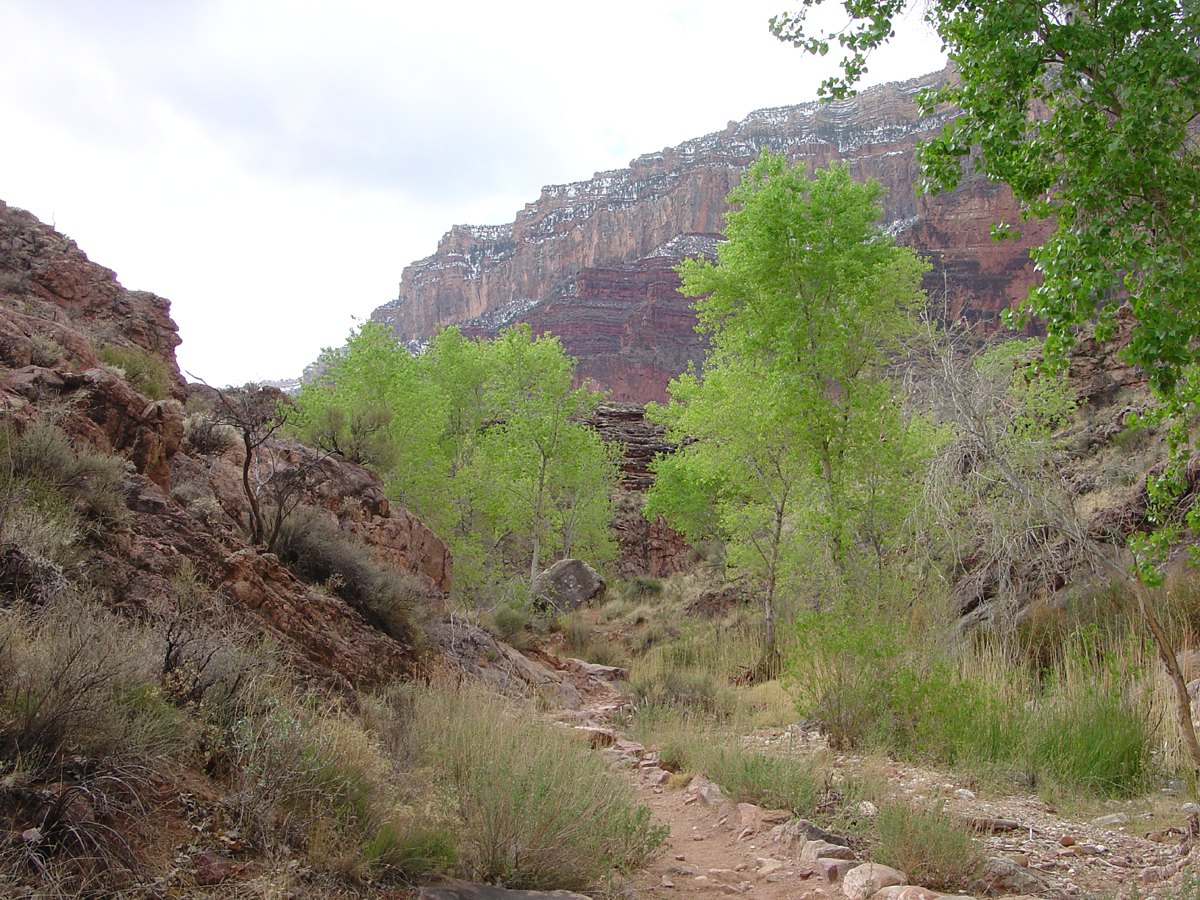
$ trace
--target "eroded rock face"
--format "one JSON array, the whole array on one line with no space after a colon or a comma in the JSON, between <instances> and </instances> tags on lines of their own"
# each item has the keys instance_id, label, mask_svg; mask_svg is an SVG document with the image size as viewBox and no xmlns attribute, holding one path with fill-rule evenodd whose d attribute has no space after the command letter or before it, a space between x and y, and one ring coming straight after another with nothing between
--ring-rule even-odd
<instances>
[{"instance_id":1,"label":"eroded rock face","mask_svg":"<svg viewBox=\"0 0 1200 900\"><path fill-rule=\"evenodd\" d=\"M0 406L5 428L21 433L36 421L49 420L65 432L75 445L126 459L124 522L101 530L78 548L88 584L113 608L144 618L167 620L189 615L189 628L253 637L271 636L293 670L337 689L372 686L418 671L417 648L400 631L330 592L303 584L274 555L245 541L248 503L241 482L242 445L205 455L186 443L182 402L190 397L173 356L179 340L166 299L122 288L111 271L91 263L75 244L29 214L0 204ZM255 475L271 484L267 476L299 470L305 474L293 499L316 511L381 564L397 572L419 615L438 612L450 585L450 557L441 541L411 514L388 504L380 478L367 469L286 441L272 441L257 450ZM32 565L38 561L15 546L0 563L0 600L34 601L52 593L63 572L54 564ZM159 360L153 385L171 395L161 400L148 399L121 370L100 364L97 349L108 345L132 352L135 362Z\"/></svg>"},{"instance_id":2,"label":"eroded rock face","mask_svg":"<svg viewBox=\"0 0 1200 900\"><path fill-rule=\"evenodd\" d=\"M932 197L916 196L915 144L936 134L953 114L948 109L921 116L914 99L920 90L941 84L949 73L942 72L874 88L846 100L760 110L718 132L634 159L627 169L599 173L587 181L548 187L509 224L483 227L455 226L441 241L436 253L405 268L397 299L375 310L372 318L391 326L399 337L415 344L429 338L438 326L461 324L474 334L488 334L519 320L560 336L568 353L579 360L579 379L624 400L664 399L666 382L703 355L688 302L674 293L679 281L672 268L682 258L711 252L713 236L722 231L726 195L747 167L768 147L816 169L843 160L858 179L875 178L889 190L883 199L883 227L924 254L934 266L924 283L932 298L944 299L945 315L996 326L1000 311L1023 297L1035 277L1026 251L1046 233L1044 224L1024 223L1020 242L990 240L991 222L1018 223L1018 209L1009 191L978 176L967 177L953 193Z\"/></svg>"},{"instance_id":3,"label":"eroded rock face","mask_svg":"<svg viewBox=\"0 0 1200 900\"><path fill-rule=\"evenodd\" d=\"M167 365L173 395L183 398L184 384L173 353L181 341L167 300L149 292L128 290L119 284L113 271L90 261L74 242L29 213L0 202L0 295L4 300L0 314L0 359L13 369L31 364L26 343L35 331L53 339L66 349L65 359L81 368L96 366L95 347L110 344L134 347L156 356ZM48 324L36 324L36 320L48 320Z\"/></svg>"}]
</instances>

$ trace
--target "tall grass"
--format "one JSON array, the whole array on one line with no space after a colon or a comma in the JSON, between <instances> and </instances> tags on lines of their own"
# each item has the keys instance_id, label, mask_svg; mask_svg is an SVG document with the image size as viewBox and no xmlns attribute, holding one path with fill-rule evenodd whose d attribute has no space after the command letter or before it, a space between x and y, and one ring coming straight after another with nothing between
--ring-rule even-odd
<instances>
[{"instance_id":1,"label":"tall grass","mask_svg":"<svg viewBox=\"0 0 1200 900\"><path fill-rule=\"evenodd\" d=\"M1062 630L1052 654L1032 653L1019 640L998 638L951 642L945 632L932 635L915 633L886 615L848 617L844 612L810 614L798 627L797 650L790 659L789 682L800 706L826 724L834 747L882 749L898 757L967 769L980 775L1014 777L1030 786L1050 782L1065 790L1106 795L1127 794L1143 789L1157 770L1162 717L1152 658L1144 641L1127 628L1101 628L1093 624Z\"/></svg>"},{"instance_id":2,"label":"tall grass","mask_svg":"<svg viewBox=\"0 0 1200 900\"><path fill-rule=\"evenodd\" d=\"M501 705L498 700L463 691L431 689L415 699L412 733L423 763L438 772L459 815L460 869L468 878L503 883L512 888L583 890L595 885L614 868L627 871L644 865L655 856L666 836L666 829L649 823L649 809L636 805L623 778L563 730Z\"/></svg>"}]
</instances>

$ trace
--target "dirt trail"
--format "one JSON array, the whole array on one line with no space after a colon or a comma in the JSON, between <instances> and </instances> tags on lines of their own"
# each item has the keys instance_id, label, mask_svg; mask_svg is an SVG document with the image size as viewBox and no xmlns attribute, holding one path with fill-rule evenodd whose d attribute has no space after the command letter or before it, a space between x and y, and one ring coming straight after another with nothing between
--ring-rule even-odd
<instances>
[{"instance_id":1,"label":"dirt trail","mask_svg":"<svg viewBox=\"0 0 1200 900\"><path fill-rule=\"evenodd\" d=\"M793 728L760 731L742 740L751 749L800 757L823 754L836 769L885 781L896 796L944 804L946 811L965 822L986 822L994 829L980 836L987 856L1009 857L1041 883L1040 889L1000 890L996 894L1028 893L1055 899L1087 896L1161 898L1177 896L1181 879L1200 876L1200 847L1196 840L1198 807L1166 790L1158 801L1116 802L1080 821L1061 816L1036 795L984 798L947 775L886 760L833 755L818 734ZM641 801L651 809L657 822L671 826L668 849L656 863L635 878L632 886L644 897L708 897L736 895L773 900L846 900L840 884L830 882L800 857L802 844L784 847L772 841L771 830L784 817L767 811L763 817L728 800L707 804L694 789L673 788L664 782L665 774L655 766L655 747L641 748L619 740L615 746L603 749L615 766L627 771ZM616 705L609 696L602 705L589 707L570 716L571 723L611 731L609 718ZM1097 820L1103 812L1111 818L1105 824Z\"/></svg>"}]
</instances>

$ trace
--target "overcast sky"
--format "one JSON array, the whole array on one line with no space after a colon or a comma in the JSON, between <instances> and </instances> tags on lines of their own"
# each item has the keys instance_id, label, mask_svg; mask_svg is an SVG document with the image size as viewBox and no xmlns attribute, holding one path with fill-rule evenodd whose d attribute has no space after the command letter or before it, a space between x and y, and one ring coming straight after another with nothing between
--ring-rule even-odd
<instances>
[{"instance_id":1,"label":"overcast sky","mask_svg":"<svg viewBox=\"0 0 1200 900\"><path fill-rule=\"evenodd\" d=\"M791 8L787 0L610 0L604 3L323 0L0 0L0 198L54 224L128 286L168 297L185 343L177 351L182 368L218 385L295 376L326 346L341 344L354 322L396 295L403 266L430 254L450 225L506 223L547 184L586 180L596 172L625 166L633 157L720 129L755 109L810 101L836 54L818 61L773 39L766 26L771 15ZM940 43L911 12L891 47L873 58L867 84L910 77L943 67Z\"/></svg>"}]
</instances>

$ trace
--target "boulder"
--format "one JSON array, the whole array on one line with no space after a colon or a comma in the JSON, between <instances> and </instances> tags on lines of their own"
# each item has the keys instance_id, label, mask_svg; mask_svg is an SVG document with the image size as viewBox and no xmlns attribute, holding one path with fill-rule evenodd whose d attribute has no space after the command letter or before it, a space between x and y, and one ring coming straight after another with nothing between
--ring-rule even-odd
<instances>
[{"instance_id":1,"label":"boulder","mask_svg":"<svg viewBox=\"0 0 1200 900\"><path fill-rule=\"evenodd\" d=\"M972 885L972 893L978 896L1021 895L1058 896L1046 880L1036 873L1009 858L996 856L987 859L980 871L980 877Z\"/></svg>"},{"instance_id":2,"label":"boulder","mask_svg":"<svg viewBox=\"0 0 1200 900\"><path fill-rule=\"evenodd\" d=\"M908 876L893 868L875 863L863 863L845 873L842 880L843 893L850 900L865 900L886 887L908 884Z\"/></svg>"},{"instance_id":3,"label":"boulder","mask_svg":"<svg viewBox=\"0 0 1200 900\"><path fill-rule=\"evenodd\" d=\"M830 843L820 839L807 841L804 845L800 855L801 861L812 861L820 859L833 859L850 860L854 858L853 850L846 846Z\"/></svg>"},{"instance_id":4,"label":"boulder","mask_svg":"<svg viewBox=\"0 0 1200 900\"><path fill-rule=\"evenodd\" d=\"M589 565L580 559L569 558L558 561L538 575L534 582L532 590L535 606L541 609L557 613L573 611L583 604L603 596L607 587L605 579Z\"/></svg>"},{"instance_id":5,"label":"boulder","mask_svg":"<svg viewBox=\"0 0 1200 900\"><path fill-rule=\"evenodd\" d=\"M796 819L773 828L770 834L770 841L778 844L780 851L785 853L803 849L807 841L818 840L845 846L850 845L846 839L828 832L809 820L803 819Z\"/></svg>"}]
</instances>

